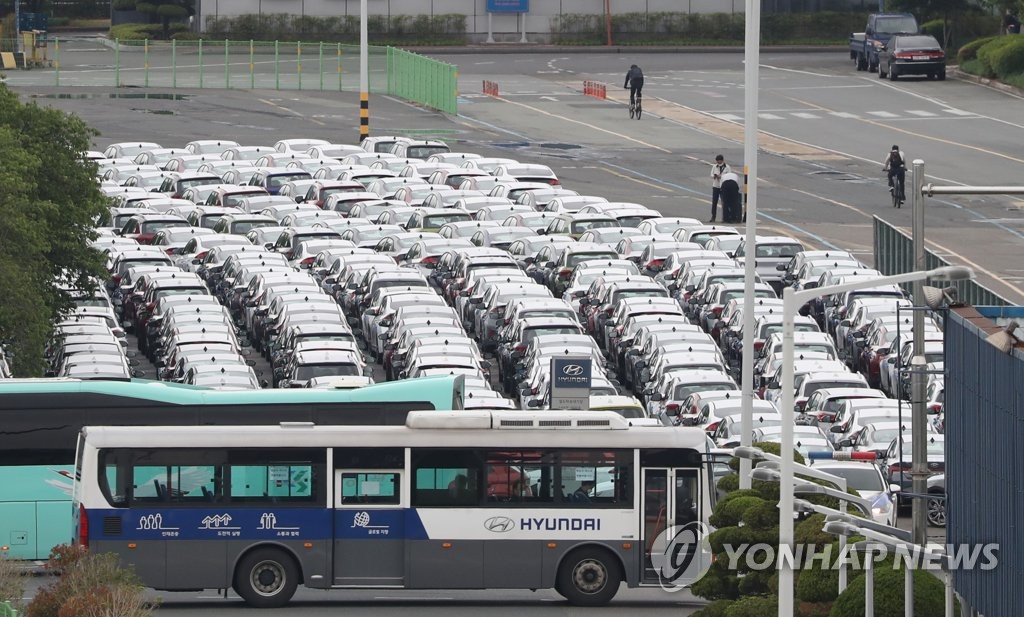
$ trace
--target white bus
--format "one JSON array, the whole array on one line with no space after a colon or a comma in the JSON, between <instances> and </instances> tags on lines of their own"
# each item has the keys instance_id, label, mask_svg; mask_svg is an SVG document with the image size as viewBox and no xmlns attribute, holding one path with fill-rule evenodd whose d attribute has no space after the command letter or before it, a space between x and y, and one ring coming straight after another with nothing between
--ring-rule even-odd
<instances>
[{"instance_id":1,"label":"white bus","mask_svg":"<svg viewBox=\"0 0 1024 617\"><path fill-rule=\"evenodd\" d=\"M299 583L311 588L504 589L553 588L577 606L609 603L623 582L633 586L665 584L655 542L667 530L708 519L714 494L705 433L699 428L634 426L615 412L458 411L410 412L405 426L316 426L306 422L272 426L85 427L79 436L74 493L77 541L96 551L117 553L151 588L166 590L234 589L250 606L277 607L288 603ZM693 581L671 580L673 587Z\"/></svg>"}]
</instances>

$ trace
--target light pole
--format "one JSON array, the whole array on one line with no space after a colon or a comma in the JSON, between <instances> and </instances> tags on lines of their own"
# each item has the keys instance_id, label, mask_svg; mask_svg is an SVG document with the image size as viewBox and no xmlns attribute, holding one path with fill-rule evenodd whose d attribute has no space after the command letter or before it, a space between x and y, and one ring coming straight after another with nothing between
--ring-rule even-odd
<instances>
[{"instance_id":1,"label":"light pole","mask_svg":"<svg viewBox=\"0 0 1024 617\"><path fill-rule=\"evenodd\" d=\"M368 64L368 0L360 0L360 126L360 142L369 136L369 87Z\"/></svg>"},{"instance_id":2,"label":"light pole","mask_svg":"<svg viewBox=\"0 0 1024 617\"><path fill-rule=\"evenodd\" d=\"M806 302L818 297L874 286L905 283L931 278L949 280L971 278L975 275L969 267L949 266L927 271L917 271L886 277L857 280L837 285L797 291L790 287L783 289L783 368L781 384L781 413L782 418L781 447L782 454L780 468L782 486L792 486L794 469L792 454L794 447L793 427L794 423L794 321L798 308ZM792 617L794 609L794 572L792 563L782 563L779 573L779 617ZM793 510L793 491L782 490L780 494L779 510L780 546L786 545L791 548L794 541Z\"/></svg>"},{"instance_id":3,"label":"light pole","mask_svg":"<svg viewBox=\"0 0 1024 617\"><path fill-rule=\"evenodd\" d=\"M747 193L745 243L747 256L745 266L744 307L753 307L755 300L757 201L758 92L759 88L759 40L761 0L746 0L745 13L744 138L744 161ZM748 446L752 443L754 386L753 381L753 346L755 319L754 310L744 310L741 374L741 445ZM741 489L750 488L750 462L746 459L740 459L739 485Z\"/></svg>"}]
</instances>

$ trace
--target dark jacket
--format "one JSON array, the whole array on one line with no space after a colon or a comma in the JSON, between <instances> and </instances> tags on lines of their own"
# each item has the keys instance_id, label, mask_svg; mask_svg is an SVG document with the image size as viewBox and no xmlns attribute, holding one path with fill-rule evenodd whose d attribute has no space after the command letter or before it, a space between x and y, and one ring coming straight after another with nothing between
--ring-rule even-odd
<instances>
[{"instance_id":1,"label":"dark jacket","mask_svg":"<svg viewBox=\"0 0 1024 617\"><path fill-rule=\"evenodd\" d=\"M626 75L624 84L624 88L632 86L632 87L641 88L644 84L644 77L642 71L638 66L634 68L630 68Z\"/></svg>"}]
</instances>

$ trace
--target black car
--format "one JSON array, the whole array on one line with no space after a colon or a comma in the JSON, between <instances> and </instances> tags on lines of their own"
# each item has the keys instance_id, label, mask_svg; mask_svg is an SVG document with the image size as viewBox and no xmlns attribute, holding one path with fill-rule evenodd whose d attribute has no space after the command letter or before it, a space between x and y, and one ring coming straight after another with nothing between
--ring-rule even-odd
<instances>
[{"instance_id":1,"label":"black car","mask_svg":"<svg viewBox=\"0 0 1024 617\"><path fill-rule=\"evenodd\" d=\"M944 80L946 76L946 61L945 54L940 44L934 37L927 35L895 35L879 54L878 74L879 78L884 78L888 75L889 79L895 81L899 76L910 75L925 75L932 79Z\"/></svg>"}]
</instances>

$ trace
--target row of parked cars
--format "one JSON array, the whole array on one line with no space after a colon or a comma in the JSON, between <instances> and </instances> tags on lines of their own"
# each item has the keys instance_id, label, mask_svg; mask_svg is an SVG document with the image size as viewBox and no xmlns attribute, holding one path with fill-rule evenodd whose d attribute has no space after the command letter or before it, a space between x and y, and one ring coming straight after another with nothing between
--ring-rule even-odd
<instances>
[{"instance_id":1,"label":"row of parked cars","mask_svg":"<svg viewBox=\"0 0 1024 617\"><path fill-rule=\"evenodd\" d=\"M590 407L616 410L636 422L702 426L719 447L734 447L741 439L738 375L744 352L756 355L755 441L780 441L781 291L785 285L805 289L879 275L847 252L806 250L795 238L762 235L750 247L736 229L662 214L641 204L616 202L566 189L550 167L451 151L443 142L374 136L358 147L315 140L282 140L269 148L210 140L188 144L186 153L152 144L114 144L95 157L101 185L113 204L95 246L108 252L111 275L106 287L114 324L137 335L139 352L156 363L161 379L219 387L354 387L371 381L453 373L466 375L469 407L541 409L551 407L551 359L560 355L591 356L595 370ZM904 403L912 315L900 288L876 287L819 299L805 306L796 324L797 447L802 451L842 448L877 451L884 464L829 463L876 503L879 520L892 520L896 487L908 487L909 413ZM932 375L941 369L941 334L929 320L926 335ZM755 259L755 305L743 303L746 259ZM754 349L743 349L744 312L755 314ZM941 433L928 435L936 472L941 470ZM932 410L941 411L941 379L931 380ZM256 353L269 361L271 374L254 373Z\"/></svg>"}]
</instances>

